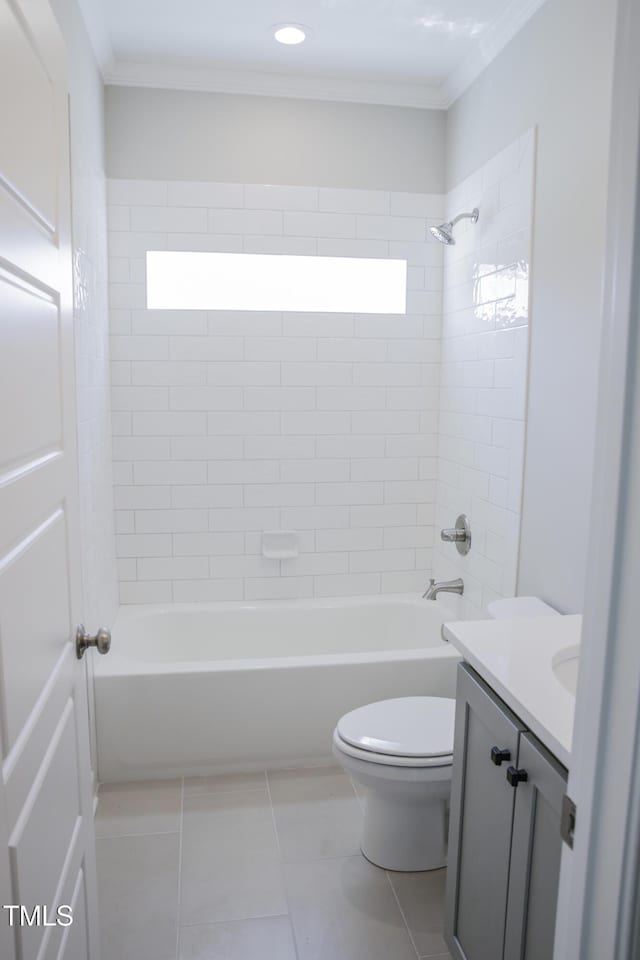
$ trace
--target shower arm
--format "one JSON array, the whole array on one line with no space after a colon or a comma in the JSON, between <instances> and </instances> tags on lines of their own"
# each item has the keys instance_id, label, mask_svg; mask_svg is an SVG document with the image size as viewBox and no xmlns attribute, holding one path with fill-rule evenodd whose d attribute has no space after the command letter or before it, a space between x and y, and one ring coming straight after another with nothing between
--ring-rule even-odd
<instances>
[{"instance_id":1,"label":"shower arm","mask_svg":"<svg viewBox=\"0 0 640 960\"><path fill-rule=\"evenodd\" d=\"M479 215L479 208L474 208L472 212L468 213L462 213L458 215L449 222L450 227L453 228L460 220L467 219L471 219L474 223L477 222Z\"/></svg>"}]
</instances>

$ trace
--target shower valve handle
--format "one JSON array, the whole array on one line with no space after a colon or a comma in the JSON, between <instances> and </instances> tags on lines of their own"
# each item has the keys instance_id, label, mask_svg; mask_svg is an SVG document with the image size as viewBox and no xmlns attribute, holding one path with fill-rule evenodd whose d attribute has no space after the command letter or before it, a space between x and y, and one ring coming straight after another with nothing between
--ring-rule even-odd
<instances>
[{"instance_id":1,"label":"shower valve handle","mask_svg":"<svg viewBox=\"0 0 640 960\"><path fill-rule=\"evenodd\" d=\"M452 528L446 528L441 530L441 540L445 542L464 542L467 538L466 532L462 529Z\"/></svg>"},{"instance_id":2,"label":"shower valve handle","mask_svg":"<svg viewBox=\"0 0 640 960\"><path fill-rule=\"evenodd\" d=\"M464 556L468 553L471 548L471 530L469 520L465 513L458 516L454 528L445 528L441 530L441 541L455 543L458 553Z\"/></svg>"}]
</instances>

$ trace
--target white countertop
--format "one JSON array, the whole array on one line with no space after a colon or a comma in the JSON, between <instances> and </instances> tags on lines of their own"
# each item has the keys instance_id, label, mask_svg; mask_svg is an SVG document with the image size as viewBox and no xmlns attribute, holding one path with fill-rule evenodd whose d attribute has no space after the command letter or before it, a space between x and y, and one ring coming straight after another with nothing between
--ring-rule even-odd
<instances>
[{"instance_id":1,"label":"white countertop","mask_svg":"<svg viewBox=\"0 0 640 960\"><path fill-rule=\"evenodd\" d=\"M553 670L553 659L566 649L580 644L582 617L578 615L567 616L452 622L443 624L443 635L524 723L565 766L570 766L575 698L559 681Z\"/></svg>"}]
</instances>

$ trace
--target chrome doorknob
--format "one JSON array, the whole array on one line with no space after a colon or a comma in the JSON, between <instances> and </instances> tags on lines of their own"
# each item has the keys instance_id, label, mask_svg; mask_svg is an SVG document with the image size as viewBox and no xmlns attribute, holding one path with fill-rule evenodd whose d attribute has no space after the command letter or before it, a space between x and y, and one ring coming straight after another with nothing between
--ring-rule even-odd
<instances>
[{"instance_id":1,"label":"chrome doorknob","mask_svg":"<svg viewBox=\"0 0 640 960\"><path fill-rule=\"evenodd\" d=\"M111 646L111 632L101 627L95 635L91 635L87 633L84 625L80 624L77 628L76 635L76 653L78 659L82 659L86 650L94 646L100 654L107 654Z\"/></svg>"}]
</instances>

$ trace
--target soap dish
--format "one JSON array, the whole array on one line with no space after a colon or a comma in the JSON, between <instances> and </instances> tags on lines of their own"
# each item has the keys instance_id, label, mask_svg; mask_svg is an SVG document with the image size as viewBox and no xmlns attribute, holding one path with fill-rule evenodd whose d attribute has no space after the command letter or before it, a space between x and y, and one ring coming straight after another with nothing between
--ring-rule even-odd
<instances>
[{"instance_id":1,"label":"soap dish","mask_svg":"<svg viewBox=\"0 0 640 960\"><path fill-rule=\"evenodd\" d=\"M298 535L297 531L279 530L262 531L262 553L265 558L270 559L291 559L297 557L299 553Z\"/></svg>"}]
</instances>

